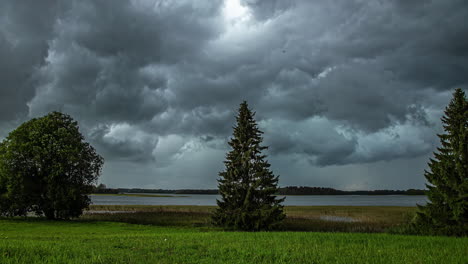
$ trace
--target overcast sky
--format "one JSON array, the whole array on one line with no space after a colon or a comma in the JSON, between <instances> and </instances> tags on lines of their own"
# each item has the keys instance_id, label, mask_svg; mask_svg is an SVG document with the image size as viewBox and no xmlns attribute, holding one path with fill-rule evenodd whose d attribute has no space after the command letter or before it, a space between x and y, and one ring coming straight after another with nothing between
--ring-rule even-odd
<instances>
[{"instance_id":1,"label":"overcast sky","mask_svg":"<svg viewBox=\"0 0 468 264\"><path fill-rule=\"evenodd\" d=\"M333 0L321 1L299 0L159 0L107 1L101 0L51 1L30 1L4 0L0 3L0 140L25 120L56 110L69 114L79 122L82 133L106 160L100 181L111 187L178 188L216 188L218 173L222 168L237 109L242 100L248 101L264 134L264 144L270 147L266 153L275 174L280 175L280 185L322 186L343 189L393 189L424 188L423 172L438 143L437 133L441 132L440 118L454 88L460 87L466 90L468 86L468 2L464 0L367 0Z\"/></svg>"}]
</instances>

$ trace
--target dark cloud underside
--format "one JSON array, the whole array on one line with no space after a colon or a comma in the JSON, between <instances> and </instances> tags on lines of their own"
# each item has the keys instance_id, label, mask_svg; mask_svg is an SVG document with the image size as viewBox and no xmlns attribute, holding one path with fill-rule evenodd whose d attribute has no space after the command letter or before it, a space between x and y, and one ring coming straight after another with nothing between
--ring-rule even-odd
<instances>
[{"instance_id":1,"label":"dark cloud underside","mask_svg":"<svg viewBox=\"0 0 468 264\"><path fill-rule=\"evenodd\" d=\"M0 9L0 137L21 121L56 110L69 113L79 121L83 132L107 161L103 182L120 186L193 187L216 187L216 174L221 168L237 107L242 100L248 100L263 130L274 169L281 172L282 183L297 185L325 185L349 188L422 187L424 182L420 176L426 159L437 145L436 133L441 131L439 119L454 87L467 88L468 58L468 3L463 0L431 1L348 1L344 0L322 1L231 0L223 1L166 0L102 1L1 1ZM392 171L401 175L396 185L387 180Z\"/></svg>"}]
</instances>

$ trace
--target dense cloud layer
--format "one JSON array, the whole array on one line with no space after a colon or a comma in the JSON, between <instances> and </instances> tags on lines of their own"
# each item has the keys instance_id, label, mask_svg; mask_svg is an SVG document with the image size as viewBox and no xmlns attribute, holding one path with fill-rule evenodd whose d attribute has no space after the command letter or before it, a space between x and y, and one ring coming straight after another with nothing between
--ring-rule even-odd
<instances>
[{"instance_id":1,"label":"dense cloud layer","mask_svg":"<svg viewBox=\"0 0 468 264\"><path fill-rule=\"evenodd\" d=\"M102 181L112 186L138 186L172 188L215 187L238 105L243 99L249 102L265 135L273 168L281 173L281 185L323 185L346 188L406 188L423 186L422 170L426 160L437 144L436 133L441 131L439 119L454 87L467 88L468 56L468 4L463 0L431 1L344 1L275 1L270 0L182 1L157 0L111 1L40 1L33 4L10 0L0 2L0 138L20 122L53 110L69 113L79 121L83 132L107 161ZM388 175L401 175L392 182L388 180Z\"/></svg>"}]
</instances>

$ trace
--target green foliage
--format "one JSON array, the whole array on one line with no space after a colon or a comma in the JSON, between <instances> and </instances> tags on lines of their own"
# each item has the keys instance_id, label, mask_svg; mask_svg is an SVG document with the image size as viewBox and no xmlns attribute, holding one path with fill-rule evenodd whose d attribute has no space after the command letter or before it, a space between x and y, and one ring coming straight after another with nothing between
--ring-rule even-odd
<instances>
[{"instance_id":1,"label":"green foliage","mask_svg":"<svg viewBox=\"0 0 468 264\"><path fill-rule=\"evenodd\" d=\"M424 233L454 235L468 235L468 102L463 91L457 88L453 95L453 98L445 110L445 116L442 117L443 127L446 133L439 135L441 145L434 154L435 158L430 160L429 165L430 171L425 171L425 177L429 183L427 195L430 201L426 206L419 206L419 211L415 220L414 229L416 233Z\"/></svg>"},{"instance_id":2,"label":"green foliage","mask_svg":"<svg viewBox=\"0 0 468 264\"><path fill-rule=\"evenodd\" d=\"M233 138L228 142L232 149L227 155L225 163L226 169L219 174L219 191L222 199L217 201L219 207L215 212L213 216L213 222L217 225L222 227L253 231L264 230L271 230L278 226L285 217L281 203L284 199L277 199L274 194L278 191L278 178L269 170L270 164L265 160L266 156L261 153L268 147L260 146L262 140L261 133L254 119L254 115L248 107L245 101L240 106L239 113L237 117L237 124L234 128Z\"/></svg>"},{"instance_id":3,"label":"green foliage","mask_svg":"<svg viewBox=\"0 0 468 264\"><path fill-rule=\"evenodd\" d=\"M45 216L51 219L57 218L64 219L81 216L83 209L88 207L90 200L87 196L101 171L103 160L89 143L85 142L76 122L70 116L57 112L53 112L43 117L36 118L26 122L10 133L6 139L0 144L0 214L9 216L26 215L30 212Z\"/></svg>"}]
</instances>

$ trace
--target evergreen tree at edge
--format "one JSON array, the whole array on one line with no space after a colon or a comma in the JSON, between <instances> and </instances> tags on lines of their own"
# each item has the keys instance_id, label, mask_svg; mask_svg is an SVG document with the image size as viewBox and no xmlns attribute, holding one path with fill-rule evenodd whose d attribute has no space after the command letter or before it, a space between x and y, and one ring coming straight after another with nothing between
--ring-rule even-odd
<instances>
[{"instance_id":1,"label":"evergreen tree at edge","mask_svg":"<svg viewBox=\"0 0 468 264\"><path fill-rule=\"evenodd\" d=\"M415 227L422 233L453 235L468 235L468 102L463 91L459 88L454 91L452 100L446 108L442 120L445 133L438 135L440 139L441 145L434 154L434 159L430 159L429 165L430 171L425 171L425 177L430 184L427 185L428 190L427 195L430 201L426 206L418 206L419 209L415 221Z\"/></svg>"},{"instance_id":2,"label":"evergreen tree at edge","mask_svg":"<svg viewBox=\"0 0 468 264\"><path fill-rule=\"evenodd\" d=\"M261 145L263 132L259 130L254 117L255 114L248 107L247 102L244 101L240 106L238 115L236 118L237 124L234 128L233 136L229 142L229 144L232 150L226 155L225 166L225 170L219 173L219 191L221 196L221 200L217 200L218 208L212 217L213 224L230 229L237 229L250 231L271 230L279 226L285 217L282 204L284 198L280 199L276 198L275 194L278 190L278 176L275 176L269 168L270 164L265 160L266 156L261 152L268 148Z\"/></svg>"}]
</instances>

